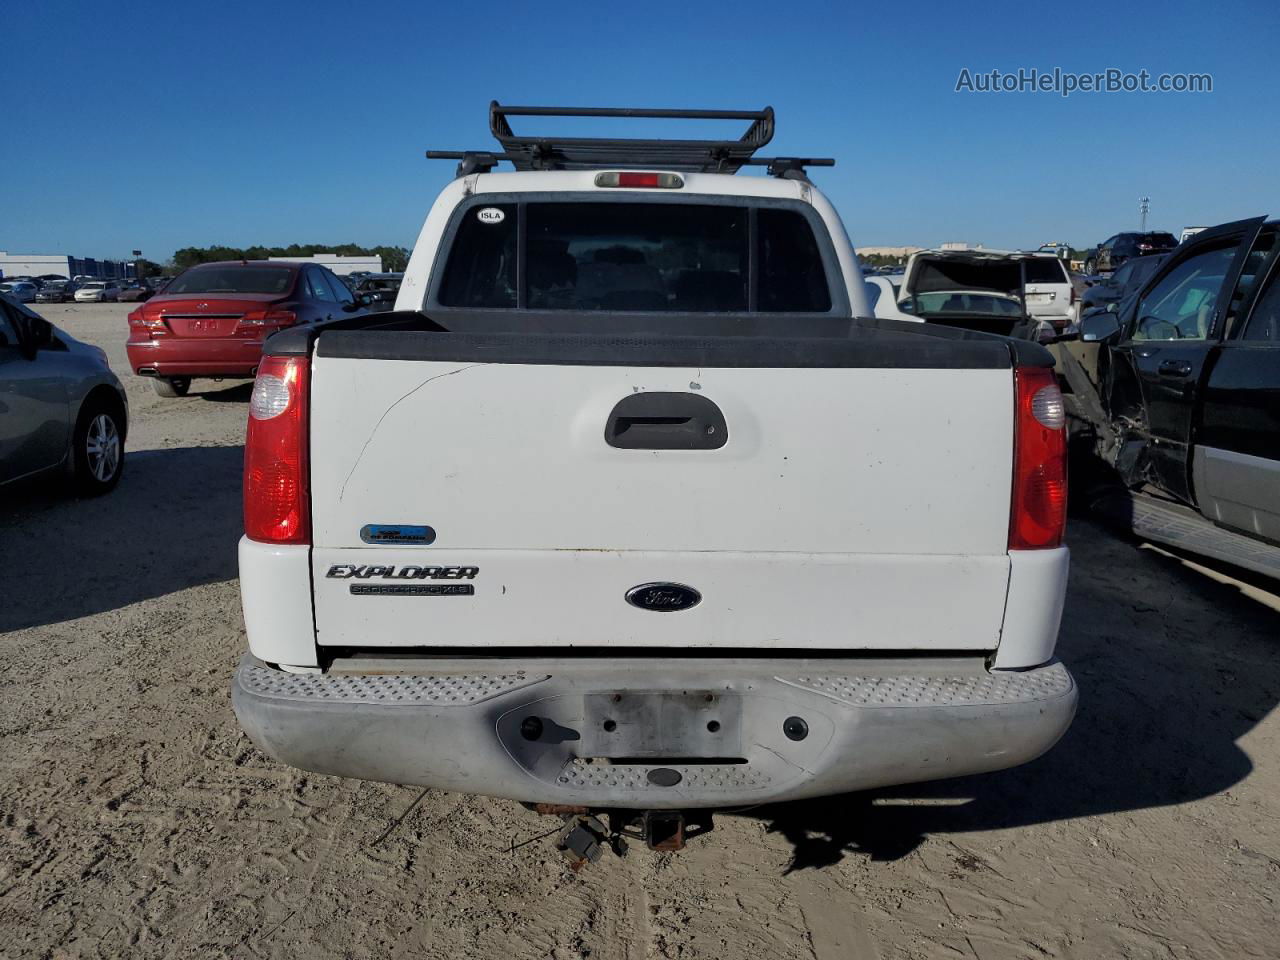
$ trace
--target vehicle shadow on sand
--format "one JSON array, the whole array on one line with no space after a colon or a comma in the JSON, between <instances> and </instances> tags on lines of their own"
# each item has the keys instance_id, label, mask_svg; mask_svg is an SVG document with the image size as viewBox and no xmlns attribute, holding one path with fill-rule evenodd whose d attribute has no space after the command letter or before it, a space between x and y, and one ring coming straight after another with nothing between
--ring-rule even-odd
<instances>
[{"instance_id":1,"label":"vehicle shadow on sand","mask_svg":"<svg viewBox=\"0 0 1280 960\"><path fill-rule=\"evenodd\" d=\"M0 588L0 633L71 620L203 584L230 580L237 576L237 542L242 530L241 505L242 445L214 447L187 447L127 452L123 478L115 491L95 499L76 499L60 483L48 481L6 492L0 504L0 554L6 565Z\"/></svg>"},{"instance_id":2,"label":"vehicle shadow on sand","mask_svg":"<svg viewBox=\"0 0 1280 960\"><path fill-rule=\"evenodd\" d=\"M253 387L253 380L228 386L223 385L211 386L207 389L196 389L194 384L190 395L208 402L223 403L239 403L248 404L251 398Z\"/></svg>"},{"instance_id":3,"label":"vehicle shadow on sand","mask_svg":"<svg viewBox=\"0 0 1280 960\"><path fill-rule=\"evenodd\" d=\"M794 852L787 872L833 865L853 851L877 860L895 860L913 852L927 836L991 830L1195 801L1232 787L1252 772L1252 762L1236 743L1275 707L1280 690L1280 612L1234 585L1221 583L1173 559L1087 523L1073 546L1073 568L1058 651L1078 680L1081 701L1075 721L1061 742L1037 761L1010 771L760 808L749 813L792 842Z\"/></svg>"}]
</instances>

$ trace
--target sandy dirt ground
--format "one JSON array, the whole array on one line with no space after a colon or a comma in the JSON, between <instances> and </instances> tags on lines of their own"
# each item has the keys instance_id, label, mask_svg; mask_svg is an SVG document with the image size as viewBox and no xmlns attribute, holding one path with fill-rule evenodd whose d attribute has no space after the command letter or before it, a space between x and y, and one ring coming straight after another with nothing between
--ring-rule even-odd
<instances>
[{"instance_id":1,"label":"sandy dirt ground","mask_svg":"<svg viewBox=\"0 0 1280 960\"><path fill-rule=\"evenodd\" d=\"M249 387L198 381L188 399L162 400L126 370L124 305L83 305L43 311L75 336L102 345L129 387L133 426L123 484L105 500L76 502L43 488L10 493L0 510L0 955L7 957L499 957L505 960L759 958L1197 958L1280 957L1280 598L1078 520L1072 527L1073 569L1060 649L1082 687L1080 713L1066 738L1045 757L1021 769L969 779L718 816L716 830L673 856L637 849L573 875L544 839L513 848L555 825L511 803L307 775L265 759L237 729L227 683L244 644L236 578L241 446Z\"/></svg>"}]
</instances>

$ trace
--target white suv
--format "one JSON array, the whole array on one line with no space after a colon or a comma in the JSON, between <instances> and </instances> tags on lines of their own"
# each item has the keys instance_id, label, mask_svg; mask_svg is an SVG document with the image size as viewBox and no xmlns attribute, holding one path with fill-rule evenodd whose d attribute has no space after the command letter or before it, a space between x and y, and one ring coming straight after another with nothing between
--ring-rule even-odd
<instances>
[{"instance_id":1,"label":"white suv","mask_svg":"<svg viewBox=\"0 0 1280 960\"><path fill-rule=\"evenodd\" d=\"M1024 295L1027 312L1031 317L1048 321L1058 332L1075 320L1075 290L1068 271L1063 260L1051 254L1035 254L1024 258Z\"/></svg>"}]
</instances>

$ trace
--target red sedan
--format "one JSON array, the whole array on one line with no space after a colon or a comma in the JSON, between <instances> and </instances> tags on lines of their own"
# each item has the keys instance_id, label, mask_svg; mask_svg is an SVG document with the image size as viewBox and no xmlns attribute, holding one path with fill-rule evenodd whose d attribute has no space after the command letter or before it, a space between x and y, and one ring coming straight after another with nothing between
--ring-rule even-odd
<instances>
[{"instance_id":1,"label":"red sedan","mask_svg":"<svg viewBox=\"0 0 1280 960\"><path fill-rule=\"evenodd\" d=\"M152 298L130 314L127 349L130 365L137 375L154 378L155 391L165 398L186 395L193 377L228 378L254 378L265 339L282 328L362 313L366 306L330 271L318 265L267 261L241 261L203 264L186 270Z\"/></svg>"}]
</instances>

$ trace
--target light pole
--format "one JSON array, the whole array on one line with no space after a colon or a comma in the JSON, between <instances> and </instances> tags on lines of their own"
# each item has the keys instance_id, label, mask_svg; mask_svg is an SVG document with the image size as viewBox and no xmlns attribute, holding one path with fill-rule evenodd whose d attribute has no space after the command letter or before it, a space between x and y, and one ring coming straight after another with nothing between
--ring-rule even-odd
<instances>
[{"instance_id":1,"label":"light pole","mask_svg":"<svg viewBox=\"0 0 1280 960\"><path fill-rule=\"evenodd\" d=\"M1147 219L1149 208L1150 198L1145 196L1140 198L1141 229L1142 233L1146 231Z\"/></svg>"}]
</instances>

